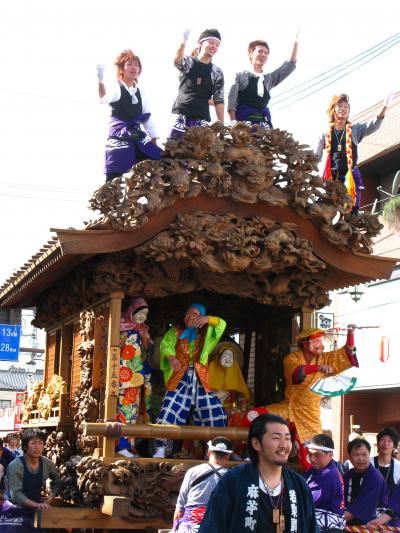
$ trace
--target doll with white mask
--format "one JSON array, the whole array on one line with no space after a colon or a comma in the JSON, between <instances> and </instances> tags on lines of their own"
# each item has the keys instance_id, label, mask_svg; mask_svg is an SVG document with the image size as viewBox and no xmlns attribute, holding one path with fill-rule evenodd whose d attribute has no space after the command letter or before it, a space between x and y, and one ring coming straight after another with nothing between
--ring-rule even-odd
<instances>
[{"instance_id":1,"label":"doll with white mask","mask_svg":"<svg viewBox=\"0 0 400 533\"><path fill-rule=\"evenodd\" d=\"M210 358L209 373L211 387L216 391L216 394L221 401L228 417L229 425L232 425L232 416L238 411L246 410L246 406L251 402L251 393L246 383L242 374L241 368L243 364L243 353L240 346L236 343L232 341L226 341L218 344Z\"/></svg>"}]
</instances>

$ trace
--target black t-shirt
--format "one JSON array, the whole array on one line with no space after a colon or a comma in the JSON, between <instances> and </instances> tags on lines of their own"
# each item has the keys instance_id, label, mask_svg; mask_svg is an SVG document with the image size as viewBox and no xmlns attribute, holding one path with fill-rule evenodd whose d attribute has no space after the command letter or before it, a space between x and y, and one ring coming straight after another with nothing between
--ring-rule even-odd
<instances>
[{"instance_id":1,"label":"black t-shirt","mask_svg":"<svg viewBox=\"0 0 400 533\"><path fill-rule=\"evenodd\" d=\"M347 166L346 147L346 134L345 130L338 130L333 127L331 138L331 171L334 178L340 177L344 177L348 170ZM353 166L355 166L357 162L358 155L357 146L355 143L352 143L352 150ZM337 150L340 145L341 150Z\"/></svg>"},{"instance_id":2,"label":"black t-shirt","mask_svg":"<svg viewBox=\"0 0 400 533\"><path fill-rule=\"evenodd\" d=\"M212 63L203 63L195 59L190 69L186 74L182 74L180 84L178 96L172 108L172 112L178 114L182 114L189 118L210 121L211 119L209 109L209 100L213 94L213 86L211 74L212 70Z\"/></svg>"},{"instance_id":3,"label":"black t-shirt","mask_svg":"<svg viewBox=\"0 0 400 533\"><path fill-rule=\"evenodd\" d=\"M273 510L271 500L271 498L274 506L280 507L278 501L281 496L269 496L260 489L259 504L257 522L256 533L275 533L276 529L276 525L273 524ZM282 507L283 513L285 517L285 532L290 532L290 504L287 492L284 488Z\"/></svg>"},{"instance_id":4,"label":"black t-shirt","mask_svg":"<svg viewBox=\"0 0 400 533\"><path fill-rule=\"evenodd\" d=\"M393 458L389 466L383 466L379 465L378 458L379 457L374 457L374 465L376 469L378 469L384 478L386 482L389 492L390 496L391 495L396 487L396 484L394 480L394 462Z\"/></svg>"}]
</instances>

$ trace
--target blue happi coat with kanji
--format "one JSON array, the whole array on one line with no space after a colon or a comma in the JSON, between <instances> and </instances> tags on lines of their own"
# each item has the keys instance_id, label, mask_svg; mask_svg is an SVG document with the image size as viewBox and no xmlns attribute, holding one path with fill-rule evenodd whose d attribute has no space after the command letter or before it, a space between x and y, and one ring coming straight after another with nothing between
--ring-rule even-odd
<instances>
[{"instance_id":1,"label":"blue happi coat with kanji","mask_svg":"<svg viewBox=\"0 0 400 533\"><path fill-rule=\"evenodd\" d=\"M249 533L257 531L258 512L260 505L259 472L254 464L245 464L230 469L221 479L210 498L205 515L200 527L199 533ZM296 473L287 468L283 468L286 504L284 507L290 508L290 533L320 533L316 522L312 496L308 486L304 479Z\"/></svg>"}]
</instances>

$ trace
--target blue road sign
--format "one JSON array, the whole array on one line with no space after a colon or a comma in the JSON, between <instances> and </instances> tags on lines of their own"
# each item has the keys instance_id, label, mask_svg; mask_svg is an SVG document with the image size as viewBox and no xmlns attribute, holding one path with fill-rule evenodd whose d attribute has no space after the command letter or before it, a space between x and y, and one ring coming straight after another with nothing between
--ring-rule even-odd
<instances>
[{"instance_id":1,"label":"blue road sign","mask_svg":"<svg viewBox=\"0 0 400 533\"><path fill-rule=\"evenodd\" d=\"M19 352L21 331L21 325L0 324L0 361L18 361L19 356Z\"/></svg>"}]
</instances>

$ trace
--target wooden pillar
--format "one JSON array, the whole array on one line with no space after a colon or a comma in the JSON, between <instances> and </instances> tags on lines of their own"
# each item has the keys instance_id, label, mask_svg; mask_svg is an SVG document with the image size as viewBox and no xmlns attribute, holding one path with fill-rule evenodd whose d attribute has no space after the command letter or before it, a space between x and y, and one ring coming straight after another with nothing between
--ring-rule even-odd
<instances>
[{"instance_id":1,"label":"wooden pillar","mask_svg":"<svg viewBox=\"0 0 400 533\"><path fill-rule=\"evenodd\" d=\"M121 305L124 295L122 292L116 292L111 294L110 305L108 329L107 362L105 401L105 421L115 421L117 416L117 404L119 388L120 345L120 333ZM105 438L103 445L103 456L108 457L115 457L115 439Z\"/></svg>"},{"instance_id":2,"label":"wooden pillar","mask_svg":"<svg viewBox=\"0 0 400 533\"><path fill-rule=\"evenodd\" d=\"M301 330L310 328L315 327L315 321L314 308L307 307L303 307L302 309L301 324Z\"/></svg>"},{"instance_id":3,"label":"wooden pillar","mask_svg":"<svg viewBox=\"0 0 400 533\"><path fill-rule=\"evenodd\" d=\"M59 360L59 374L62 379L67 383L67 387L69 387L70 375L70 360L72 348L72 335L71 326L66 326L64 325L61 329L60 351Z\"/></svg>"}]
</instances>

